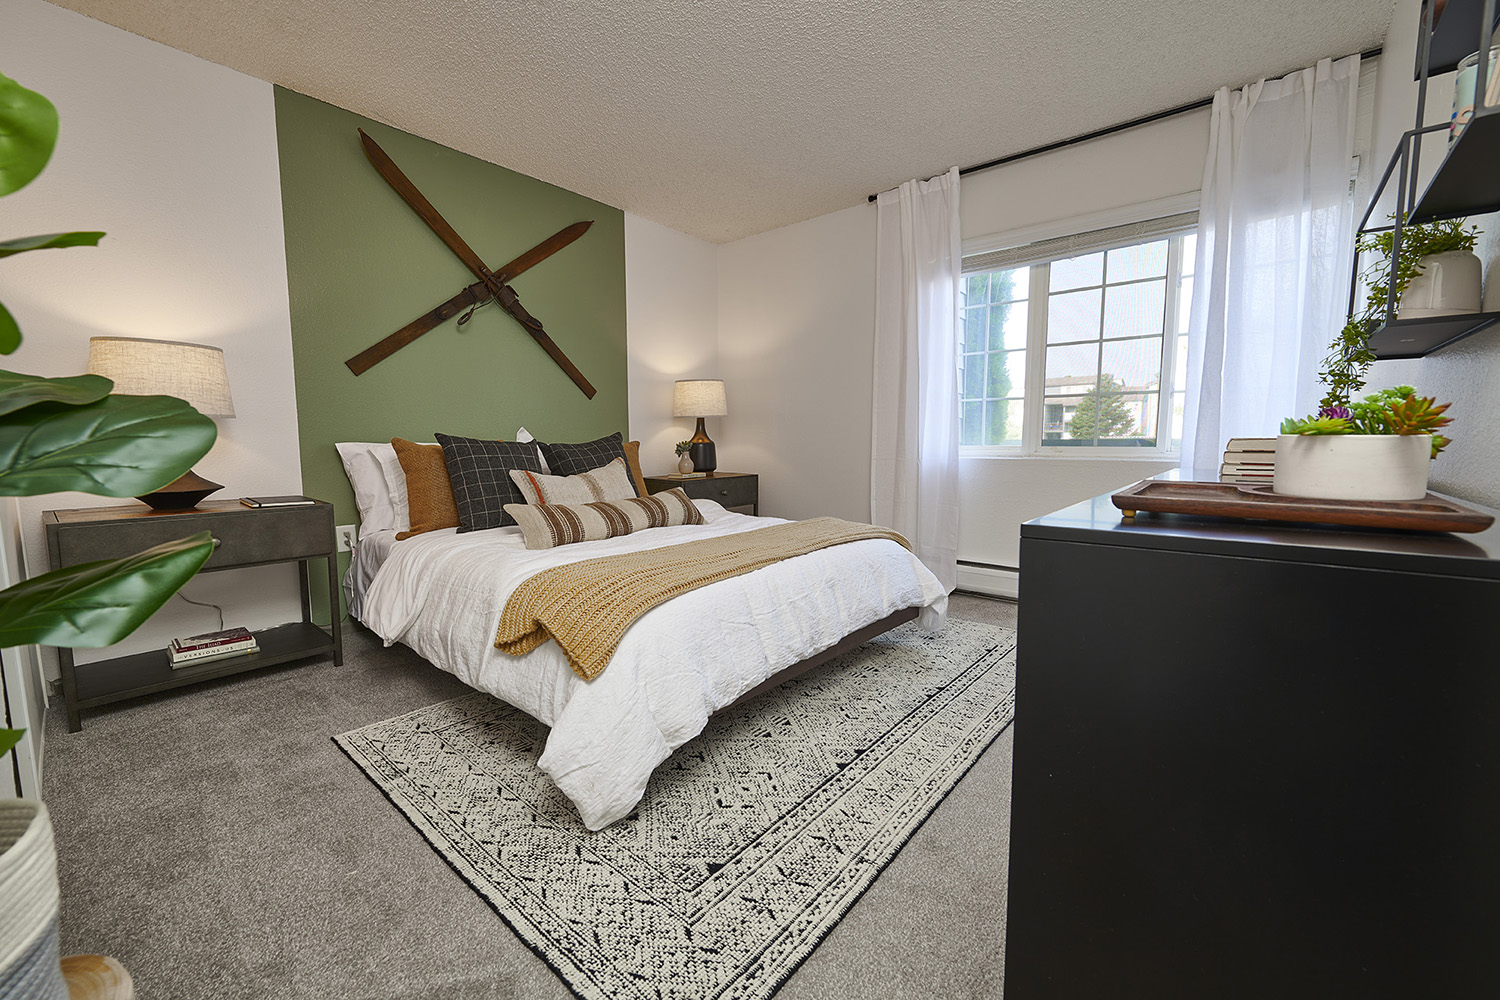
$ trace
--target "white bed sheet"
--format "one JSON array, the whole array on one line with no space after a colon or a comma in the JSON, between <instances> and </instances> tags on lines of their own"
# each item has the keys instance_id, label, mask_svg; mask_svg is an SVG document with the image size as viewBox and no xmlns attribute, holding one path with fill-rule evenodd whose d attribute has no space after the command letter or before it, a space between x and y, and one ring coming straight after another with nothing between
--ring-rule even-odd
<instances>
[{"instance_id":1,"label":"white bed sheet","mask_svg":"<svg viewBox=\"0 0 1500 1000\"><path fill-rule=\"evenodd\" d=\"M552 727L539 766L577 806L586 826L595 831L629 814L642 795L651 772L678 747L702 731L709 716L770 676L837 643L848 634L903 608L920 607L919 625L930 630L942 626L948 599L939 581L908 550L889 540L867 540L830 547L689 592L652 609L629 627L607 669L591 682L574 675L561 649L551 640L520 658L501 653L493 644L501 610L514 587L540 570L575 561L751 530L783 521L731 513L712 501L698 500L707 524L657 529L609 540L527 551L517 527L461 534L450 528L394 543L364 595L361 618L388 646L398 640L473 687L499 697Z\"/></svg>"}]
</instances>

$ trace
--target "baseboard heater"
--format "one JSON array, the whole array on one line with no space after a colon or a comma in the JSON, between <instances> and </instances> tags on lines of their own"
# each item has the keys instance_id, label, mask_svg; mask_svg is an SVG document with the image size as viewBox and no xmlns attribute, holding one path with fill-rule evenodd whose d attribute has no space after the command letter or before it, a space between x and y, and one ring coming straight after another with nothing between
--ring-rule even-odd
<instances>
[{"instance_id":1,"label":"baseboard heater","mask_svg":"<svg viewBox=\"0 0 1500 1000\"><path fill-rule=\"evenodd\" d=\"M1015 599L1019 597L1019 567L1014 567L959 559L958 563L957 582L958 589L989 595Z\"/></svg>"}]
</instances>

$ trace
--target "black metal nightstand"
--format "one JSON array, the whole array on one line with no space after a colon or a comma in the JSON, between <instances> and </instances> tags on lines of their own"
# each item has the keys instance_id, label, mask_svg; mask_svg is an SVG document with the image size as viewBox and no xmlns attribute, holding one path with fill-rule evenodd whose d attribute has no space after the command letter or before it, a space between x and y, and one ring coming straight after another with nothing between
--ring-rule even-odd
<instances>
[{"instance_id":1,"label":"black metal nightstand","mask_svg":"<svg viewBox=\"0 0 1500 1000\"><path fill-rule=\"evenodd\" d=\"M83 664L75 664L72 649L60 648L58 652L70 732L81 729L81 710L151 693L310 656L332 653L335 665L342 663L342 644L338 608L337 549L332 505L321 501L310 505L252 509L236 501L208 501L187 512L157 512L141 505L48 511L43 516L51 569L126 556L151 546L205 530L212 532L216 548L200 572L298 561L303 621L255 631L259 651L173 670L165 648ZM325 559L333 608L331 627L325 628L311 622L309 559Z\"/></svg>"},{"instance_id":2,"label":"black metal nightstand","mask_svg":"<svg viewBox=\"0 0 1500 1000\"><path fill-rule=\"evenodd\" d=\"M750 506L752 515L758 515L758 475L732 472L711 472L701 477L682 479L665 476L643 477L649 493L656 493L675 488L682 488L689 498L713 500L726 507Z\"/></svg>"}]
</instances>

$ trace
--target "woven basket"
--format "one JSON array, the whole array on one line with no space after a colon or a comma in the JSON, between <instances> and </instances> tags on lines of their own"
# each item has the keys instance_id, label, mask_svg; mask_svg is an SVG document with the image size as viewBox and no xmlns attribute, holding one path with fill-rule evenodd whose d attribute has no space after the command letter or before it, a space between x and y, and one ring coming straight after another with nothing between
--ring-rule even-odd
<instances>
[{"instance_id":1,"label":"woven basket","mask_svg":"<svg viewBox=\"0 0 1500 1000\"><path fill-rule=\"evenodd\" d=\"M36 800L0 800L0 1000L68 1000L69 993L60 969L58 937L59 890L52 830L46 807Z\"/></svg>"}]
</instances>

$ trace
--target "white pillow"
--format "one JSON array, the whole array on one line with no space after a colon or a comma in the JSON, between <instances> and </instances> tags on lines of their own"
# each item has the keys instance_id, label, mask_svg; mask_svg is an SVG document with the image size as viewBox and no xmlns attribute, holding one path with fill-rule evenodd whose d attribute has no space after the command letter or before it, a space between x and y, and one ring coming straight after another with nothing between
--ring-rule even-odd
<instances>
[{"instance_id":1,"label":"white pillow","mask_svg":"<svg viewBox=\"0 0 1500 1000\"><path fill-rule=\"evenodd\" d=\"M410 532L410 507L405 472L393 447L389 446L389 453L382 451L375 452L377 460L382 468L394 514L395 527L398 532Z\"/></svg>"},{"instance_id":2,"label":"white pillow","mask_svg":"<svg viewBox=\"0 0 1500 1000\"><path fill-rule=\"evenodd\" d=\"M342 442L335 445L354 493L360 517L360 537L364 538L369 532L396 529L396 514L386 476L378 456L384 450L394 455L394 449L389 443L367 442Z\"/></svg>"},{"instance_id":3,"label":"white pillow","mask_svg":"<svg viewBox=\"0 0 1500 1000\"><path fill-rule=\"evenodd\" d=\"M516 434L515 441L523 443L528 443L536 441L524 426L519 428ZM545 455L539 446L537 452L543 473L547 474L551 474Z\"/></svg>"}]
</instances>

